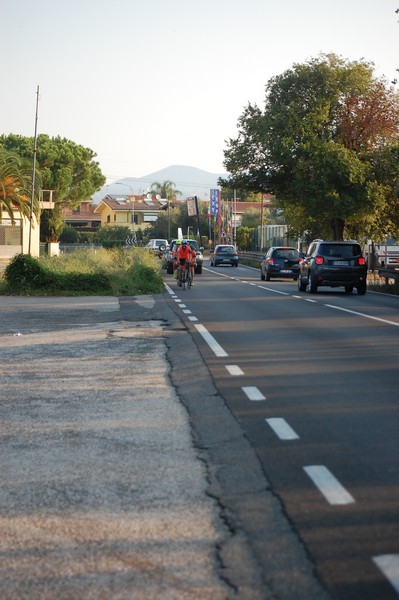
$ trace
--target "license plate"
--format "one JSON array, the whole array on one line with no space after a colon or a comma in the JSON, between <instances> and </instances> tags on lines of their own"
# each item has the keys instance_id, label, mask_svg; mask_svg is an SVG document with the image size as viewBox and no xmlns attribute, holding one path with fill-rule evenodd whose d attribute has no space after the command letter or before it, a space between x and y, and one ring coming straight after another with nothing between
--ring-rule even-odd
<instances>
[{"instance_id":1,"label":"license plate","mask_svg":"<svg viewBox=\"0 0 399 600\"><path fill-rule=\"evenodd\" d=\"M337 260L339 261L334 261L333 264L338 266L341 265L347 265L345 266L349 265L349 262L347 261L341 261Z\"/></svg>"},{"instance_id":2,"label":"license plate","mask_svg":"<svg viewBox=\"0 0 399 600\"><path fill-rule=\"evenodd\" d=\"M221 260L223 261L221 262L230 262L230 259L225 258Z\"/></svg>"},{"instance_id":3,"label":"license plate","mask_svg":"<svg viewBox=\"0 0 399 600\"><path fill-rule=\"evenodd\" d=\"M281 270L280 272L283 274L291 274L292 272L292 270Z\"/></svg>"}]
</instances>

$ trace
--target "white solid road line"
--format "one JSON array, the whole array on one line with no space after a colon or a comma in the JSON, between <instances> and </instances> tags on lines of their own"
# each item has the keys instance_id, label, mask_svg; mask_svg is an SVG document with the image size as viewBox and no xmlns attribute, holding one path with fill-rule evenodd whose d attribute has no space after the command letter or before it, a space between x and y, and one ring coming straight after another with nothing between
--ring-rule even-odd
<instances>
[{"instance_id":1,"label":"white solid road line","mask_svg":"<svg viewBox=\"0 0 399 600\"><path fill-rule=\"evenodd\" d=\"M363 313L347 309L337 306L329 304L325 304L325 306L331 308L352 314L384 323L392 325L397 326L399 327L399 323L388 320Z\"/></svg>"},{"instance_id":2,"label":"white solid road line","mask_svg":"<svg viewBox=\"0 0 399 600\"><path fill-rule=\"evenodd\" d=\"M225 365L225 367L230 374L231 375L233 376L237 376L244 375L244 373L240 367L236 365Z\"/></svg>"},{"instance_id":3,"label":"white solid road line","mask_svg":"<svg viewBox=\"0 0 399 600\"><path fill-rule=\"evenodd\" d=\"M207 330L202 324L196 324L195 327L202 336L217 357L227 357L228 355L226 352L219 344L215 339Z\"/></svg>"},{"instance_id":4,"label":"white solid road line","mask_svg":"<svg viewBox=\"0 0 399 600\"><path fill-rule=\"evenodd\" d=\"M290 440L299 439L299 437L296 433L290 426L283 418L269 418L265 420L281 440Z\"/></svg>"},{"instance_id":5,"label":"white solid road line","mask_svg":"<svg viewBox=\"0 0 399 600\"><path fill-rule=\"evenodd\" d=\"M248 386L246 387L242 387L242 389L250 401L259 401L266 400L266 398L260 391L257 387L252 386Z\"/></svg>"},{"instance_id":6,"label":"white solid road line","mask_svg":"<svg viewBox=\"0 0 399 600\"><path fill-rule=\"evenodd\" d=\"M399 554L389 554L387 555L382 555L373 557L374 562L379 568L387 578L398 594L399 594Z\"/></svg>"},{"instance_id":7,"label":"white solid road line","mask_svg":"<svg viewBox=\"0 0 399 600\"><path fill-rule=\"evenodd\" d=\"M351 495L340 483L328 469L328 468L322 465L315 465L313 466L309 466L303 467L305 471L312 480L321 493L322 493L331 505L344 505L356 502Z\"/></svg>"}]
</instances>

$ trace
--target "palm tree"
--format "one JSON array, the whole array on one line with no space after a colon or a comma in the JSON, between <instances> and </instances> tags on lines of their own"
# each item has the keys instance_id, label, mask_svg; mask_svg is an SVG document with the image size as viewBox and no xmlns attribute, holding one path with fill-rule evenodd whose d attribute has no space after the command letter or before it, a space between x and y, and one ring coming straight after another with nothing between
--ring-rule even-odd
<instances>
[{"instance_id":1,"label":"palm tree","mask_svg":"<svg viewBox=\"0 0 399 600\"><path fill-rule=\"evenodd\" d=\"M170 242L170 201L176 198L177 195L183 195L180 191L175 189L175 183L169 180L166 180L162 183L158 182L153 182L151 185L151 189L154 193L158 194L163 198L167 199L168 203L168 228L167 237Z\"/></svg>"},{"instance_id":2,"label":"palm tree","mask_svg":"<svg viewBox=\"0 0 399 600\"><path fill-rule=\"evenodd\" d=\"M169 180L166 180L162 182L153 182L151 185L151 191L170 201L171 200L175 199L177 195L182 195L182 192L174 188L176 187L175 183Z\"/></svg>"},{"instance_id":3,"label":"palm tree","mask_svg":"<svg viewBox=\"0 0 399 600\"><path fill-rule=\"evenodd\" d=\"M30 214L32 179L32 166L18 156L5 151L4 149L0 149L0 220L3 216L3 210L5 210L10 218L13 224L15 223L14 214L15 209L19 211L21 215L29 218ZM39 212L39 200L40 181L36 178L35 194L33 210L37 216Z\"/></svg>"}]
</instances>

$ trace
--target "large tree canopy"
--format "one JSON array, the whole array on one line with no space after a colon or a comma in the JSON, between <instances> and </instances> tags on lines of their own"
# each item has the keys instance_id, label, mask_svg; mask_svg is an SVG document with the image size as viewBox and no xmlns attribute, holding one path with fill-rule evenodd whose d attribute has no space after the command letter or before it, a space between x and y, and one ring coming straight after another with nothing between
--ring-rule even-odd
<instances>
[{"instance_id":1,"label":"large tree canopy","mask_svg":"<svg viewBox=\"0 0 399 600\"><path fill-rule=\"evenodd\" d=\"M304 64L297 64L291 69L271 79L267 84L265 107L263 111L255 105L248 105L238 121L238 138L228 140L224 164L231 177L220 184L274 193L292 227L298 232L307 231L310 236L330 235L341 240L343 235L354 236L378 237L388 233L397 236L399 224L398 208L399 171L396 159L399 153L399 95L383 81L374 77L372 64L363 61L349 62L335 55L323 55Z\"/></svg>"},{"instance_id":2,"label":"large tree canopy","mask_svg":"<svg viewBox=\"0 0 399 600\"><path fill-rule=\"evenodd\" d=\"M62 207L67 206L75 209L84 200L88 199L106 182L98 164L94 159L96 155L91 149L78 145L67 139L59 137L50 138L47 134L40 134L37 140L36 164L42 180L42 189L53 190L54 211L44 211L41 220L41 233L45 232L46 241L57 240L63 226L63 220L61 212ZM13 134L0 136L0 147L13 152L24 158L30 159L33 157L34 139Z\"/></svg>"}]
</instances>

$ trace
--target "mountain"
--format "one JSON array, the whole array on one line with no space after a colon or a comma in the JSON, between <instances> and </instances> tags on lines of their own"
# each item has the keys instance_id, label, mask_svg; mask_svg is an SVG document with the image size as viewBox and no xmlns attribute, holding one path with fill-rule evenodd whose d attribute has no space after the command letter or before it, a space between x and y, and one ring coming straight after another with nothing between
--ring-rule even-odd
<instances>
[{"instance_id":1,"label":"mountain","mask_svg":"<svg viewBox=\"0 0 399 600\"><path fill-rule=\"evenodd\" d=\"M121 195L132 194L137 195L146 193L151 187L151 183L169 180L175 183L176 187L182 194L179 198L184 199L188 197L197 195L199 199L209 199L210 195L210 189L218 187L217 184L219 177L227 177L226 173L215 174L194 167L186 166L176 165L167 167L159 171L144 176L140 178L124 177L104 186L92 196L93 203L98 203L106 194L117 195Z\"/></svg>"}]
</instances>

